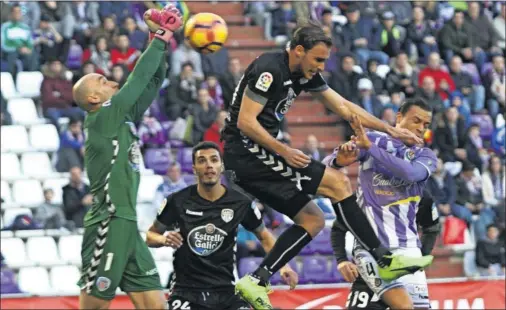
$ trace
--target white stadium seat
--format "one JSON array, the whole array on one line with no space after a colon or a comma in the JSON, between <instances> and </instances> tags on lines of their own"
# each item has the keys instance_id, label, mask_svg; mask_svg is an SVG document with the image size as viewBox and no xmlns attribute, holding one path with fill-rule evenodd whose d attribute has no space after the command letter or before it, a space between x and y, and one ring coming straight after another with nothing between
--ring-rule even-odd
<instances>
[{"instance_id":1,"label":"white stadium seat","mask_svg":"<svg viewBox=\"0 0 506 310\"><path fill-rule=\"evenodd\" d=\"M0 78L1 92L3 97L7 100L19 97L19 95L17 92L12 75L8 72L1 72L0 74Z\"/></svg>"},{"instance_id":2,"label":"white stadium seat","mask_svg":"<svg viewBox=\"0 0 506 310\"><path fill-rule=\"evenodd\" d=\"M151 248L152 253L155 260L170 261L174 260L173 259L173 257L174 249L170 247L161 247L157 248Z\"/></svg>"},{"instance_id":3,"label":"white stadium seat","mask_svg":"<svg viewBox=\"0 0 506 310\"><path fill-rule=\"evenodd\" d=\"M2 238L0 244L1 252L5 259L7 265L12 268L17 268L31 265L31 262L27 260L27 257L24 242L19 238Z\"/></svg>"},{"instance_id":4,"label":"white stadium seat","mask_svg":"<svg viewBox=\"0 0 506 310\"><path fill-rule=\"evenodd\" d=\"M57 265L57 264L61 263L58 253L56 244L54 238L45 236L43 237L32 237L27 240L26 247L27 255L29 259L38 265L47 266Z\"/></svg>"},{"instance_id":5,"label":"white stadium seat","mask_svg":"<svg viewBox=\"0 0 506 310\"><path fill-rule=\"evenodd\" d=\"M158 175L148 175L150 176L143 175L141 178L139 186L138 195L138 202L152 202L157 188L163 181L163 180L162 176Z\"/></svg>"},{"instance_id":6,"label":"white stadium seat","mask_svg":"<svg viewBox=\"0 0 506 310\"><path fill-rule=\"evenodd\" d=\"M63 194L62 187L68 184L69 183L69 179L63 178L59 178L61 179L48 179L44 181L43 186L43 190L46 189L52 189L54 194L52 202L56 204L61 204L63 203L62 196Z\"/></svg>"},{"instance_id":7,"label":"white stadium seat","mask_svg":"<svg viewBox=\"0 0 506 310\"><path fill-rule=\"evenodd\" d=\"M24 207L34 207L40 205L44 201L42 188L40 182L36 180L18 180L13 183L12 191L13 195L14 201Z\"/></svg>"},{"instance_id":8,"label":"white stadium seat","mask_svg":"<svg viewBox=\"0 0 506 310\"><path fill-rule=\"evenodd\" d=\"M11 116L14 123L24 125L28 125L44 123L46 120L39 118L36 109L35 104L32 99L26 98L18 98L16 99L11 99L8 101L7 108Z\"/></svg>"},{"instance_id":9,"label":"white stadium seat","mask_svg":"<svg viewBox=\"0 0 506 310\"><path fill-rule=\"evenodd\" d=\"M18 93L23 97L29 98L40 97L40 92L41 86L43 79L43 74L39 71L34 71L30 72L26 71L22 71L17 74L16 81L16 85Z\"/></svg>"},{"instance_id":10,"label":"white stadium seat","mask_svg":"<svg viewBox=\"0 0 506 310\"><path fill-rule=\"evenodd\" d=\"M54 266L50 271L50 280L51 286L55 293L72 294L79 294L80 289L77 283L80 277L80 273L79 269L75 266Z\"/></svg>"},{"instance_id":11,"label":"white stadium seat","mask_svg":"<svg viewBox=\"0 0 506 310\"><path fill-rule=\"evenodd\" d=\"M22 152L26 151L30 149L27 131L25 127L20 125L13 125L9 126L2 126L1 133L1 152Z\"/></svg>"},{"instance_id":12,"label":"white stadium seat","mask_svg":"<svg viewBox=\"0 0 506 310\"><path fill-rule=\"evenodd\" d=\"M16 154L10 153L1 153L0 158L0 162L1 166L0 173L2 179L14 179L22 177L21 169L20 165L19 160Z\"/></svg>"},{"instance_id":13,"label":"white stadium seat","mask_svg":"<svg viewBox=\"0 0 506 310\"><path fill-rule=\"evenodd\" d=\"M53 169L48 154L44 152L35 152L33 153L26 153L21 156L21 163L23 174L30 177L50 177L53 173Z\"/></svg>"},{"instance_id":14,"label":"white stadium seat","mask_svg":"<svg viewBox=\"0 0 506 310\"><path fill-rule=\"evenodd\" d=\"M4 215L4 226L8 226L12 225L15 219L18 215L27 215L32 216L32 213L31 209L25 208L9 208L5 210Z\"/></svg>"},{"instance_id":15,"label":"white stadium seat","mask_svg":"<svg viewBox=\"0 0 506 310\"><path fill-rule=\"evenodd\" d=\"M51 290L48 273L46 268L42 267L27 267L19 270L18 276L18 283L20 290L27 293L36 294L48 294Z\"/></svg>"},{"instance_id":16,"label":"white stadium seat","mask_svg":"<svg viewBox=\"0 0 506 310\"><path fill-rule=\"evenodd\" d=\"M9 204L13 202L11 191L9 184L6 181L2 180L0 184L0 195L2 199L3 199L5 204ZM4 208L4 206L2 203L2 208Z\"/></svg>"},{"instance_id":17,"label":"white stadium seat","mask_svg":"<svg viewBox=\"0 0 506 310\"><path fill-rule=\"evenodd\" d=\"M81 255L80 255L82 240L83 239L82 235L70 235L68 236L64 236L60 237L58 244L59 253L60 253L61 260L67 263L80 266L81 264Z\"/></svg>"},{"instance_id":18,"label":"white stadium seat","mask_svg":"<svg viewBox=\"0 0 506 310\"><path fill-rule=\"evenodd\" d=\"M169 276L173 271L173 265L171 262L161 261L155 261L156 267L157 267L162 287L166 287L168 282Z\"/></svg>"},{"instance_id":19,"label":"white stadium seat","mask_svg":"<svg viewBox=\"0 0 506 310\"><path fill-rule=\"evenodd\" d=\"M60 141L56 127L52 124L42 124L38 125L34 125L30 127L29 139L30 141L31 147L37 150L50 152L54 152L58 150L60 145Z\"/></svg>"}]
</instances>

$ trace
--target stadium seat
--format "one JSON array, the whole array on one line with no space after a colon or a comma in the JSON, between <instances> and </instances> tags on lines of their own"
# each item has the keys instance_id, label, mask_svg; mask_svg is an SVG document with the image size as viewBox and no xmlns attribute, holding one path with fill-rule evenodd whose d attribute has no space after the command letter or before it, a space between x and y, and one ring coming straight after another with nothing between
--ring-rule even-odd
<instances>
[{"instance_id":1,"label":"stadium seat","mask_svg":"<svg viewBox=\"0 0 506 310\"><path fill-rule=\"evenodd\" d=\"M61 260L67 263L74 265L81 266L81 257L80 253L83 236L81 235L70 235L68 236L64 236L60 237L58 244L58 249L60 254Z\"/></svg>"},{"instance_id":2,"label":"stadium seat","mask_svg":"<svg viewBox=\"0 0 506 310\"><path fill-rule=\"evenodd\" d=\"M328 262L326 257L320 256L313 256L304 258L303 262L302 273L305 283L332 283L333 281L332 275L328 268Z\"/></svg>"},{"instance_id":3,"label":"stadium seat","mask_svg":"<svg viewBox=\"0 0 506 310\"><path fill-rule=\"evenodd\" d=\"M193 173L192 164L192 148L188 148L187 147L179 149L177 156L177 160L181 166L181 168L182 172L189 173Z\"/></svg>"},{"instance_id":4,"label":"stadium seat","mask_svg":"<svg viewBox=\"0 0 506 310\"><path fill-rule=\"evenodd\" d=\"M82 47L78 44L72 44L69 49L69 51L66 64L69 69L74 70L80 69L82 64L82 57L83 51Z\"/></svg>"},{"instance_id":5,"label":"stadium seat","mask_svg":"<svg viewBox=\"0 0 506 310\"><path fill-rule=\"evenodd\" d=\"M137 215L137 222L139 231L144 232L146 232L152 224L154 220L156 217L159 206L153 206L153 204L149 203L138 203L136 207Z\"/></svg>"},{"instance_id":6,"label":"stadium seat","mask_svg":"<svg viewBox=\"0 0 506 310\"><path fill-rule=\"evenodd\" d=\"M34 125L30 127L29 139L30 141L31 147L39 151L54 152L58 150L60 145L60 141L57 130L54 125L50 124L42 124L38 125Z\"/></svg>"},{"instance_id":7,"label":"stadium seat","mask_svg":"<svg viewBox=\"0 0 506 310\"><path fill-rule=\"evenodd\" d=\"M319 234L315 236L311 242L307 245L311 248L312 252L324 255L329 255L333 254L333 250L330 243L330 228L326 227L319 233Z\"/></svg>"},{"instance_id":8,"label":"stadium seat","mask_svg":"<svg viewBox=\"0 0 506 310\"><path fill-rule=\"evenodd\" d=\"M4 211L4 225L7 227L13 224L13 223L15 219L18 215L27 215L32 216L32 212L31 209L25 208L9 208Z\"/></svg>"},{"instance_id":9,"label":"stadium seat","mask_svg":"<svg viewBox=\"0 0 506 310\"><path fill-rule=\"evenodd\" d=\"M13 123L18 124L24 125L28 125L44 123L46 120L39 118L36 109L35 104L32 99L26 98L18 98L16 99L11 99L8 101L7 108L12 117Z\"/></svg>"},{"instance_id":10,"label":"stadium seat","mask_svg":"<svg viewBox=\"0 0 506 310\"><path fill-rule=\"evenodd\" d=\"M244 257L246 258L242 258L239 262L239 269L238 267L239 276L241 277L249 273L251 273L255 271L262 261L264 259L260 257Z\"/></svg>"},{"instance_id":11,"label":"stadium seat","mask_svg":"<svg viewBox=\"0 0 506 310\"><path fill-rule=\"evenodd\" d=\"M24 242L19 238L2 238L0 245L1 252L5 259L7 265L12 268L17 268L22 267L29 266L33 264L27 258Z\"/></svg>"},{"instance_id":12,"label":"stadium seat","mask_svg":"<svg viewBox=\"0 0 506 310\"><path fill-rule=\"evenodd\" d=\"M480 128L480 135L483 139L488 140L490 140L494 131L494 127L492 119L489 115L483 115L479 114L481 115L471 115L471 118L470 123L473 124L479 124Z\"/></svg>"},{"instance_id":13,"label":"stadium seat","mask_svg":"<svg viewBox=\"0 0 506 310\"><path fill-rule=\"evenodd\" d=\"M52 189L54 194L53 199L53 203L57 204L61 204L63 203L62 198L63 193L62 188L69 183L69 180L65 178L61 178L59 179L46 179L43 184L42 189Z\"/></svg>"},{"instance_id":14,"label":"stadium seat","mask_svg":"<svg viewBox=\"0 0 506 310\"><path fill-rule=\"evenodd\" d=\"M331 281L335 283L346 282L344 279L344 278L337 268L337 263L335 259L331 259L331 270L330 270L333 281Z\"/></svg>"},{"instance_id":15,"label":"stadium seat","mask_svg":"<svg viewBox=\"0 0 506 310\"><path fill-rule=\"evenodd\" d=\"M144 155L144 159L146 167L153 170L156 174L165 175L169 166L173 161L172 155L171 151L167 148L148 148Z\"/></svg>"},{"instance_id":16,"label":"stadium seat","mask_svg":"<svg viewBox=\"0 0 506 310\"><path fill-rule=\"evenodd\" d=\"M13 125L9 126L2 126L1 135L1 152L24 152L30 149L27 131L24 126L18 125Z\"/></svg>"},{"instance_id":17,"label":"stadium seat","mask_svg":"<svg viewBox=\"0 0 506 310\"><path fill-rule=\"evenodd\" d=\"M273 285L282 284L280 285L284 285L287 283L284 283L281 276L279 271L272 275L270 282ZM289 263L290 267L296 272L299 273L299 272L295 259L292 259Z\"/></svg>"},{"instance_id":18,"label":"stadium seat","mask_svg":"<svg viewBox=\"0 0 506 310\"><path fill-rule=\"evenodd\" d=\"M17 90L21 97L30 98L40 97L40 92L41 86L43 79L43 74L39 71L31 71L33 72L26 71L22 71L17 74L16 80L16 84Z\"/></svg>"},{"instance_id":19,"label":"stadium seat","mask_svg":"<svg viewBox=\"0 0 506 310\"><path fill-rule=\"evenodd\" d=\"M27 240L26 246L27 254L29 259L37 264L37 265L48 266L56 265L61 263L57 250L57 247L54 238L45 236L43 237L32 237Z\"/></svg>"},{"instance_id":20,"label":"stadium seat","mask_svg":"<svg viewBox=\"0 0 506 310\"><path fill-rule=\"evenodd\" d=\"M10 204L13 202L11 190L9 185L6 181L2 180L0 184L0 195L3 200L2 207L3 208L5 208L5 204ZM2 163L3 165L3 160Z\"/></svg>"},{"instance_id":21,"label":"stadium seat","mask_svg":"<svg viewBox=\"0 0 506 310\"><path fill-rule=\"evenodd\" d=\"M137 201L140 202L152 202L157 188L163 181L162 177L158 175L153 175L149 176L143 175L141 178L138 191L138 197Z\"/></svg>"},{"instance_id":22,"label":"stadium seat","mask_svg":"<svg viewBox=\"0 0 506 310\"><path fill-rule=\"evenodd\" d=\"M196 183L196 179L195 175L191 174L183 174L182 177L184 181L185 181L187 185L192 185Z\"/></svg>"},{"instance_id":23,"label":"stadium seat","mask_svg":"<svg viewBox=\"0 0 506 310\"><path fill-rule=\"evenodd\" d=\"M7 72L1 72L0 78L1 92L3 97L7 100L19 97L19 95L16 89L13 77L12 77L11 73Z\"/></svg>"},{"instance_id":24,"label":"stadium seat","mask_svg":"<svg viewBox=\"0 0 506 310\"><path fill-rule=\"evenodd\" d=\"M158 248L151 248L152 253L155 260L170 261L174 260L173 259L173 255L174 251L175 250L170 247L162 247Z\"/></svg>"},{"instance_id":25,"label":"stadium seat","mask_svg":"<svg viewBox=\"0 0 506 310\"><path fill-rule=\"evenodd\" d=\"M159 274L160 280L162 287L166 287L169 279L169 275L173 272L173 265L171 262L161 261L155 261L156 266Z\"/></svg>"},{"instance_id":26,"label":"stadium seat","mask_svg":"<svg viewBox=\"0 0 506 310\"><path fill-rule=\"evenodd\" d=\"M53 174L53 170L48 154L44 152L36 152L32 153L26 153L21 156L21 164L23 173L25 176L41 178L49 177Z\"/></svg>"},{"instance_id":27,"label":"stadium seat","mask_svg":"<svg viewBox=\"0 0 506 310\"><path fill-rule=\"evenodd\" d=\"M51 288L48 274L47 269L43 267L28 267L20 269L18 276L18 283L21 290L27 293L36 294L46 294L51 292Z\"/></svg>"},{"instance_id":28,"label":"stadium seat","mask_svg":"<svg viewBox=\"0 0 506 310\"><path fill-rule=\"evenodd\" d=\"M78 295L80 290L79 286L76 284L80 277L80 272L77 266L56 266L51 269L49 274L51 286L54 293L73 294Z\"/></svg>"},{"instance_id":29,"label":"stadium seat","mask_svg":"<svg viewBox=\"0 0 506 310\"><path fill-rule=\"evenodd\" d=\"M43 197L43 193L40 182L36 180L20 180L14 182L12 189L13 197L15 202L25 207L34 207L40 205L44 201Z\"/></svg>"}]
</instances>

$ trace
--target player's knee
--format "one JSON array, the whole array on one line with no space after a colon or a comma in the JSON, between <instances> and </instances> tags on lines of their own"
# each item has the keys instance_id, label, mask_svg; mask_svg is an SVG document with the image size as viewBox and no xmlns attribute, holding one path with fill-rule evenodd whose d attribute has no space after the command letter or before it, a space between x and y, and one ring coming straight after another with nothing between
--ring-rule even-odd
<instances>
[{"instance_id":1,"label":"player's knee","mask_svg":"<svg viewBox=\"0 0 506 310\"><path fill-rule=\"evenodd\" d=\"M82 309L87 309L100 310L109 309L109 308L111 301L98 298L88 294L83 290L80 294L79 303L79 308Z\"/></svg>"},{"instance_id":2,"label":"player's knee","mask_svg":"<svg viewBox=\"0 0 506 310\"><path fill-rule=\"evenodd\" d=\"M353 193L351 184L350 179L342 172L334 169L328 168L325 171L324 176L320 185L318 189L318 193L332 200L333 202L340 201L348 197Z\"/></svg>"},{"instance_id":3,"label":"player's knee","mask_svg":"<svg viewBox=\"0 0 506 310\"><path fill-rule=\"evenodd\" d=\"M395 301L390 307L391 310L401 310L410 309L414 309L414 306L412 302L407 300L404 300L400 301Z\"/></svg>"},{"instance_id":4,"label":"player's knee","mask_svg":"<svg viewBox=\"0 0 506 310\"><path fill-rule=\"evenodd\" d=\"M324 215L322 211L314 202L310 201L293 219L295 223L301 226L313 237L317 235L325 226L325 222Z\"/></svg>"}]
</instances>

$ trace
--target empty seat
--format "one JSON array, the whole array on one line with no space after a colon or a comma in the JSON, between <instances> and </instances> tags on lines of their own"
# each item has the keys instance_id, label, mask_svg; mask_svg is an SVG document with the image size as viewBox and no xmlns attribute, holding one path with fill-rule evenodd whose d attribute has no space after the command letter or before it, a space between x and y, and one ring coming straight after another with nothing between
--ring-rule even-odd
<instances>
[{"instance_id":1,"label":"empty seat","mask_svg":"<svg viewBox=\"0 0 506 310\"><path fill-rule=\"evenodd\" d=\"M35 294L48 294L51 290L48 273L45 267L27 267L20 269L18 276L18 283L21 290L28 293Z\"/></svg>"},{"instance_id":2,"label":"empty seat","mask_svg":"<svg viewBox=\"0 0 506 310\"><path fill-rule=\"evenodd\" d=\"M21 163L23 174L30 177L36 177L38 178L51 176L53 174L53 170L48 154L44 152L35 152L33 153L26 153L21 156Z\"/></svg>"},{"instance_id":3,"label":"empty seat","mask_svg":"<svg viewBox=\"0 0 506 310\"><path fill-rule=\"evenodd\" d=\"M239 265L238 272L240 277L253 272L257 269L261 262L262 262L263 258L259 257L245 257L240 260Z\"/></svg>"},{"instance_id":4,"label":"empty seat","mask_svg":"<svg viewBox=\"0 0 506 310\"><path fill-rule=\"evenodd\" d=\"M188 148L187 147L179 149L177 156L177 160L181 167L182 172L189 173L193 173L192 166L192 148Z\"/></svg>"},{"instance_id":5,"label":"empty seat","mask_svg":"<svg viewBox=\"0 0 506 310\"><path fill-rule=\"evenodd\" d=\"M24 207L34 207L40 204L44 201L43 197L43 193L40 182L36 180L19 180L14 182L12 189L13 197L14 201Z\"/></svg>"},{"instance_id":6,"label":"empty seat","mask_svg":"<svg viewBox=\"0 0 506 310\"><path fill-rule=\"evenodd\" d=\"M332 255L333 251L332 247L330 243L330 228L326 227L316 235L313 239L308 245L311 249L313 253L317 253L325 255Z\"/></svg>"},{"instance_id":7,"label":"empty seat","mask_svg":"<svg viewBox=\"0 0 506 310\"><path fill-rule=\"evenodd\" d=\"M155 261L157 269L159 274L160 280L162 287L166 287L169 279L169 275L173 272L173 265L171 262L161 261Z\"/></svg>"},{"instance_id":8,"label":"empty seat","mask_svg":"<svg viewBox=\"0 0 506 310\"><path fill-rule=\"evenodd\" d=\"M139 186L138 195L138 202L152 202L157 188L163 181L162 177L158 175L147 176L143 175L141 178Z\"/></svg>"},{"instance_id":9,"label":"empty seat","mask_svg":"<svg viewBox=\"0 0 506 310\"><path fill-rule=\"evenodd\" d=\"M144 157L146 168L152 169L157 174L164 175L169 167L170 163L172 163L174 159L172 158L172 154L170 150L166 148L159 148L161 149L154 148L150 148L145 151Z\"/></svg>"},{"instance_id":10,"label":"empty seat","mask_svg":"<svg viewBox=\"0 0 506 310\"><path fill-rule=\"evenodd\" d=\"M29 266L31 263L27 258L24 242L19 238L2 238L0 245L1 252L5 259L6 265L12 268L17 268L25 266Z\"/></svg>"},{"instance_id":11,"label":"empty seat","mask_svg":"<svg viewBox=\"0 0 506 310\"><path fill-rule=\"evenodd\" d=\"M40 97L40 92L41 86L43 79L43 74L39 71L22 71L17 74L16 81L17 90L20 96L29 98Z\"/></svg>"},{"instance_id":12,"label":"empty seat","mask_svg":"<svg viewBox=\"0 0 506 310\"><path fill-rule=\"evenodd\" d=\"M1 146L2 152L24 152L30 149L27 131L24 126L18 125L13 125L9 126L2 126L1 133Z\"/></svg>"},{"instance_id":13,"label":"empty seat","mask_svg":"<svg viewBox=\"0 0 506 310\"><path fill-rule=\"evenodd\" d=\"M54 238L45 236L43 237L32 237L28 239L26 245L27 255L30 260L39 265L46 266L56 265L61 263L57 250L57 248Z\"/></svg>"},{"instance_id":14,"label":"empty seat","mask_svg":"<svg viewBox=\"0 0 506 310\"><path fill-rule=\"evenodd\" d=\"M4 225L7 227L13 224L13 223L15 219L18 215L27 215L32 216L32 212L31 209L25 208L10 208L5 210L4 217Z\"/></svg>"},{"instance_id":15,"label":"empty seat","mask_svg":"<svg viewBox=\"0 0 506 310\"><path fill-rule=\"evenodd\" d=\"M51 269L49 274L51 286L55 293L74 294L78 295L80 289L77 283L80 277L80 273L79 269L75 266L56 266Z\"/></svg>"},{"instance_id":16,"label":"empty seat","mask_svg":"<svg viewBox=\"0 0 506 310\"><path fill-rule=\"evenodd\" d=\"M60 145L60 140L55 126L51 124L40 124L31 126L30 131L29 138L31 146L37 150L51 152L57 151Z\"/></svg>"},{"instance_id":17,"label":"empty seat","mask_svg":"<svg viewBox=\"0 0 506 310\"><path fill-rule=\"evenodd\" d=\"M45 122L45 120L39 118L36 109L35 104L32 99L26 98L18 98L14 99L9 99L7 106L8 110L11 115L13 122L17 124L26 125L37 124Z\"/></svg>"},{"instance_id":18,"label":"empty seat","mask_svg":"<svg viewBox=\"0 0 506 310\"><path fill-rule=\"evenodd\" d=\"M272 285L283 284L287 284L284 282L283 281L279 271L278 271L274 274L273 274L270 280L270 282ZM299 273L297 265L294 259L293 259L289 262L289 266L296 272Z\"/></svg>"},{"instance_id":19,"label":"empty seat","mask_svg":"<svg viewBox=\"0 0 506 310\"><path fill-rule=\"evenodd\" d=\"M61 178L57 179L48 179L44 181L43 185L43 189L52 189L54 194L52 202L57 204L61 204L63 203L62 198L63 194L62 187L63 187L69 183L69 179L64 178Z\"/></svg>"},{"instance_id":20,"label":"empty seat","mask_svg":"<svg viewBox=\"0 0 506 310\"><path fill-rule=\"evenodd\" d=\"M306 283L333 283L333 277L328 267L328 262L326 257L318 256L314 256L312 257L306 257L303 261L303 265L301 274Z\"/></svg>"},{"instance_id":21,"label":"empty seat","mask_svg":"<svg viewBox=\"0 0 506 310\"><path fill-rule=\"evenodd\" d=\"M83 239L82 235L70 235L68 236L62 236L59 240L58 245L58 249L60 254L61 260L67 263L74 265L81 265L81 255L80 255L82 240Z\"/></svg>"},{"instance_id":22,"label":"empty seat","mask_svg":"<svg viewBox=\"0 0 506 310\"><path fill-rule=\"evenodd\" d=\"M10 186L9 185L6 181L2 180L0 184L0 195L4 202L4 203L9 204L13 202ZM5 205L2 204L2 208L5 208Z\"/></svg>"},{"instance_id":23,"label":"empty seat","mask_svg":"<svg viewBox=\"0 0 506 310\"><path fill-rule=\"evenodd\" d=\"M1 92L3 97L7 100L14 98L19 97L19 94L17 92L12 75L8 72L1 72L0 74L0 78Z\"/></svg>"}]
</instances>

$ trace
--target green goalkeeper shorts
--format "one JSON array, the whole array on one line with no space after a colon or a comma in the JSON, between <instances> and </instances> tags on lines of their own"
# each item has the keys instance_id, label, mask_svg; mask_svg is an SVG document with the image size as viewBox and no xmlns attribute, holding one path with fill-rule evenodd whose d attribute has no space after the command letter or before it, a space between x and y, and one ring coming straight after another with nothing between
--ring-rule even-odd
<instances>
[{"instance_id":1,"label":"green goalkeeper shorts","mask_svg":"<svg viewBox=\"0 0 506 310\"><path fill-rule=\"evenodd\" d=\"M114 298L117 287L126 292L138 292L156 290L162 290L159 275L153 258L146 244L139 233L136 222L117 217L113 217L85 228L81 252L82 264L82 272L78 285L90 295L105 300L110 300Z\"/></svg>"}]
</instances>

